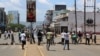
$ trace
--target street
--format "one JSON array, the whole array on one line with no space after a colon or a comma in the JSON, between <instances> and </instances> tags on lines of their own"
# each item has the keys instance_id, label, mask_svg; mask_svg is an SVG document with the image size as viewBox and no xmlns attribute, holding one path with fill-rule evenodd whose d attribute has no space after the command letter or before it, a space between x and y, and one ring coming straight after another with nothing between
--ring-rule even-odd
<instances>
[{"instance_id":1,"label":"street","mask_svg":"<svg viewBox=\"0 0 100 56\"><path fill-rule=\"evenodd\" d=\"M89 45L81 44L75 44L77 45L72 44L68 45L70 46L70 50L67 50L67 46L66 45L66 50L63 50L63 45L60 44L52 45L51 44L50 51L48 51L47 52L46 47L44 44L44 48L48 56L100 56L100 52L99 54L100 50L100 39L98 35L97 38L98 36L97 41L98 42L97 45L93 44ZM60 39L62 38L57 37L59 38L55 38L55 42L57 43L62 40ZM71 40L70 39L70 41L71 41ZM84 41L83 40L83 42L84 42Z\"/></svg>"},{"instance_id":2,"label":"street","mask_svg":"<svg viewBox=\"0 0 100 56\"><path fill-rule=\"evenodd\" d=\"M50 48L50 49L48 52L46 49L46 41L45 36L43 40L43 41L40 46L37 45L37 37L36 39L35 37L36 43L36 44L30 44L30 42L27 42L26 47L25 45L25 50L22 50L21 45L21 43L19 43L18 38L18 36L16 32L15 35L15 44L14 45L10 45L10 39L4 40L3 36L2 34L2 38L0 40L0 56L99 56L100 55L99 51L100 53L100 39L98 35L97 38L98 36L97 41L97 45L93 44L89 45L82 44L78 44L74 45L75 44L70 44L70 50L64 49L66 50L63 50L63 46L64 45L57 43L61 41L61 38L59 37L55 38L55 42L56 44L55 45L51 45ZM36 35L34 36L36 37ZM71 43L71 40L70 41ZM84 43L84 40L83 41ZM67 46L66 47L67 49Z\"/></svg>"},{"instance_id":3,"label":"street","mask_svg":"<svg viewBox=\"0 0 100 56\"><path fill-rule=\"evenodd\" d=\"M18 34L16 33L14 34L15 38L14 36L15 40L15 41L14 45L9 44L11 43L11 39L6 39L6 41L3 35L2 34L2 38L0 40L0 56L23 56L24 52L25 51L20 49L22 49L20 44L22 43L19 43L18 38Z\"/></svg>"}]
</instances>

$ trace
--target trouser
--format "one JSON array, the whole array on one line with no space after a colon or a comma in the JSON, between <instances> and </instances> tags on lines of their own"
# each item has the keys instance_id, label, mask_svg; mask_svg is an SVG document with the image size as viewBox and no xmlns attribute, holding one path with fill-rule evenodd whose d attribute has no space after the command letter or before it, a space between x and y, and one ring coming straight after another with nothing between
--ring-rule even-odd
<instances>
[{"instance_id":1,"label":"trouser","mask_svg":"<svg viewBox=\"0 0 100 56\"><path fill-rule=\"evenodd\" d=\"M96 37L94 37L94 42L96 45Z\"/></svg>"},{"instance_id":2,"label":"trouser","mask_svg":"<svg viewBox=\"0 0 100 56\"><path fill-rule=\"evenodd\" d=\"M10 34L8 34L7 39L10 38Z\"/></svg>"},{"instance_id":3,"label":"trouser","mask_svg":"<svg viewBox=\"0 0 100 56\"><path fill-rule=\"evenodd\" d=\"M21 42L21 37L19 35L19 42Z\"/></svg>"},{"instance_id":4,"label":"trouser","mask_svg":"<svg viewBox=\"0 0 100 56\"><path fill-rule=\"evenodd\" d=\"M64 47L64 51L66 47L67 44L67 48L69 51L69 40L65 40Z\"/></svg>"},{"instance_id":5,"label":"trouser","mask_svg":"<svg viewBox=\"0 0 100 56\"><path fill-rule=\"evenodd\" d=\"M64 39L63 37L61 41L62 43L63 45L64 43Z\"/></svg>"},{"instance_id":6,"label":"trouser","mask_svg":"<svg viewBox=\"0 0 100 56\"><path fill-rule=\"evenodd\" d=\"M11 45L15 44L13 43L15 42L14 37L11 37Z\"/></svg>"},{"instance_id":7,"label":"trouser","mask_svg":"<svg viewBox=\"0 0 100 56\"><path fill-rule=\"evenodd\" d=\"M78 38L74 38L73 40L74 44L78 44L77 39Z\"/></svg>"},{"instance_id":8,"label":"trouser","mask_svg":"<svg viewBox=\"0 0 100 56\"><path fill-rule=\"evenodd\" d=\"M72 44L74 44L74 40L75 39L71 38Z\"/></svg>"},{"instance_id":9,"label":"trouser","mask_svg":"<svg viewBox=\"0 0 100 56\"><path fill-rule=\"evenodd\" d=\"M30 43L31 45L34 41L35 44L35 39L33 34L30 39Z\"/></svg>"},{"instance_id":10,"label":"trouser","mask_svg":"<svg viewBox=\"0 0 100 56\"><path fill-rule=\"evenodd\" d=\"M50 46L50 39L47 39L47 50L49 50Z\"/></svg>"},{"instance_id":11,"label":"trouser","mask_svg":"<svg viewBox=\"0 0 100 56\"><path fill-rule=\"evenodd\" d=\"M82 40L82 37L80 37L79 36L78 41L79 44L79 40L81 44Z\"/></svg>"},{"instance_id":12,"label":"trouser","mask_svg":"<svg viewBox=\"0 0 100 56\"><path fill-rule=\"evenodd\" d=\"M90 38L86 38L86 44L90 45Z\"/></svg>"},{"instance_id":13,"label":"trouser","mask_svg":"<svg viewBox=\"0 0 100 56\"><path fill-rule=\"evenodd\" d=\"M54 41L54 37L52 37L51 40L51 44L55 44Z\"/></svg>"},{"instance_id":14,"label":"trouser","mask_svg":"<svg viewBox=\"0 0 100 56\"><path fill-rule=\"evenodd\" d=\"M22 41L22 49L24 49L24 45L26 44L26 41Z\"/></svg>"},{"instance_id":15,"label":"trouser","mask_svg":"<svg viewBox=\"0 0 100 56\"><path fill-rule=\"evenodd\" d=\"M34 33L33 35L32 33L32 38L34 44L35 42Z\"/></svg>"},{"instance_id":16,"label":"trouser","mask_svg":"<svg viewBox=\"0 0 100 56\"><path fill-rule=\"evenodd\" d=\"M38 40L38 44L39 46L41 42L41 38L39 36Z\"/></svg>"},{"instance_id":17,"label":"trouser","mask_svg":"<svg viewBox=\"0 0 100 56\"><path fill-rule=\"evenodd\" d=\"M35 39L36 38L32 37L33 43L35 43Z\"/></svg>"}]
</instances>

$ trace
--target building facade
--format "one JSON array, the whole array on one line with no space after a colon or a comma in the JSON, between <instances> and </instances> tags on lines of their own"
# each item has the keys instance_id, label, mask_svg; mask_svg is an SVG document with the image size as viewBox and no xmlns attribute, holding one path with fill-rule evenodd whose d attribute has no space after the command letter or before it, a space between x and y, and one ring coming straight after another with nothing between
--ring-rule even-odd
<instances>
[{"instance_id":1,"label":"building facade","mask_svg":"<svg viewBox=\"0 0 100 56\"><path fill-rule=\"evenodd\" d=\"M66 5L55 5L55 10L53 12L53 20L54 28L56 33L62 33L60 32L64 31L68 32L68 24L67 26L68 22L68 17L67 13L68 15L67 11L68 12L66 8Z\"/></svg>"},{"instance_id":2,"label":"building facade","mask_svg":"<svg viewBox=\"0 0 100 56\"><path fill-rule=\"evenodd\" d=\"M48 10L45 15L45 19L43 23L43 27L46 29L49 27L52 21L53 14L53 10Z\"/></svg>"},{"instance_id":3,"label":"building facade","mask_svg":"<svg viewBox=\"0 0 100 56\"><path fill-rule=\"evenodd\" d=\"M86 32L91 32L89 31L94 32L94 12L86 12L86 22L85 20L86 28ZM77 11L77 30L80 31L84 32L84 12L80 11ZM75 21L75 13L76 12L72 11L68 13L68 24L69 22L68 29L70 31L76 31L75 28L75 24L76 26ZM95 20L96 24L95 22L96 33L100 33L100 28L99 30L100 26L100 12L96 12L96 22ZM90 19L90 24L89 22Z\"/></svg>"},{"instance_id":4,"label":"building facade","mask_svg":"<svg viewBox=\"0 0 100 56\"><path fill-rule=\"evenodd\" d=\"M65 31L73 32L71 31L76 31L76 27L75 16L75 11L67 11L65 15L65 12L63 15L62 13L64 12L60 11L62 12L58 11L56 11L53 13L54 17L53 15L53 19L56 23L55 24L55 29L59 32L61 33L66 27L67 30ZM96 31L96 33L100 34L100 28L99 30L100 26L100 12L96 12L96 17L95 21L96 19L95 23L96 21L95 25L94 27L94 13L95 12L86 12L86 21L85 22L86 26L85 24L86 28L86 32L94 32L94 28L95 26ZM77 11L77 32L80 31L84 32L84 12L82 11Z\"/></svg>"},{"instance_id":5,"label":"building facade","mask_svg":"<svg viewBox=\"0 0 100 56\"><path fill-rule=\"evenodd\" d=\"M5 9L4 8L0 8L0 30L3 32L5 30L7 21Z\"/></svg>"},{"instance_id":6,"label":"building facade","mask_svg":"<svg viewBox=\"0 0 100 56\"><path fill-rule=\"evenodd\" d=\"M20 16L18 11L8 11L8 22L10 23L19 24L19 17L20 19L19 15Z\"/></svg>"}]
</instances>

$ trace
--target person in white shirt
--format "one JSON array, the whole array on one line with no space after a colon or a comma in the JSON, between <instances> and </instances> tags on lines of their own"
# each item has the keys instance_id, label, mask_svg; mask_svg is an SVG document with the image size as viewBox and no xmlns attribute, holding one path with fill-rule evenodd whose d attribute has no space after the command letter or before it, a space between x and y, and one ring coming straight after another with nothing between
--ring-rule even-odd
<instances>
[{"instance_id":1,"label":"person in white shirt","mask_svg":"<svg viewBox=\"0 0 100 56\"><path fill-rule=\"evenodd\" d=\"M9 30L8 29L8 33L7 40L9 38L10 40L11 35L11 31Z\"/></svg>"},{"instance_id":2,"label":"person in white shirt","mask_svg":"<svg viewBox=\"0 0 100 56\"><path fill-rule=\"evenodd\" d=\"M67 34L63 31L61 34L61 43L64 44L64 35Z\"/></svg>"},{"instance_id":3,"label":"person in white shirt","mask_svg":"<svg viewBox=\"0 0 100 56\"><path fill-rule=\"evenodd\" d=\"M24 49L24 45L26 44L26 35L23 30L21 34L20 34L22 45L22 49Z\"/></svg>"},{"instance_id":4,"label":"person in white shirt","mask_svg":"<svg viewBox=\"0 0 100 56\"><path fill-rule=\"evenodd\" d=\"M5 39L7 39L7 31L5 31L4 34Z\"/></svg>"},{"instance_id":5,"label":"person in white shirt","mask_svg":"<svg viewBox=\"0 0 100 56\"><path fill-rule=\"evenodd\" d=\"M88 32L86 35L86 44L90 45L90 34Z\"/></svg>"},{"instance_id":6,"label":"person in white shirt","mask_svg":"<svg viewBox=\"0 0 100 56\"><path fill-rule=\"evenodd\" d=\"M65 39L64 44L64 48L63 48L65 51L66 45L67 43L67 50L69 50L69 34L65 32L64 33L64 41Z\"/></svg>"}]
</instances>

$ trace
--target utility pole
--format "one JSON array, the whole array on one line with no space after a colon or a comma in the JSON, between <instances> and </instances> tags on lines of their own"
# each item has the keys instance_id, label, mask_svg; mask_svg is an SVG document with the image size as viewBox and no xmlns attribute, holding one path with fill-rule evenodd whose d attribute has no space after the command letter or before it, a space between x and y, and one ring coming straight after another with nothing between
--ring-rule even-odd
<instances>
[{"instance_id":1,"label":"utility pole","mask_svg":"<svg viewBox=\"0 0 100 56\"><path fill-rule=\"evenodd\" d=\"M77 7L76 0L75 1L75 20L76 26L75 24L76 30L76 35L77 33L77 11L76 10L77 8L76 5Z\"/></svg>"},{"instance_id":2,"label":"utility pole","mask_svg":"<svg viewBox=\"0 0 100 56\"><path fill-rule=\"evenodd\" d=\"M95 26L96 28L96 0L94 0L94 35L96 31Z\"/></svg>"},{"instance_id":3,"label":"utility pole","mask_svg":"<svg viewBox=\"0 0 100 56\"><path fill-rule=\"evenodd\" d=\"M86 37L86 0L84 0L84 37Z\"/></svg>"},{"instance_id":4,"label":"utility pole","mask_svg":"<svg viewBox=\"0 0 100 56\"><path fill-rule=\"evenodd\" d=\"M32 22L30 22L30 36L31 34L30 40L30 44L32 44L32 35L33 27L32 29L33 25L32 27Z\"/></svg>"}]
</instances>

